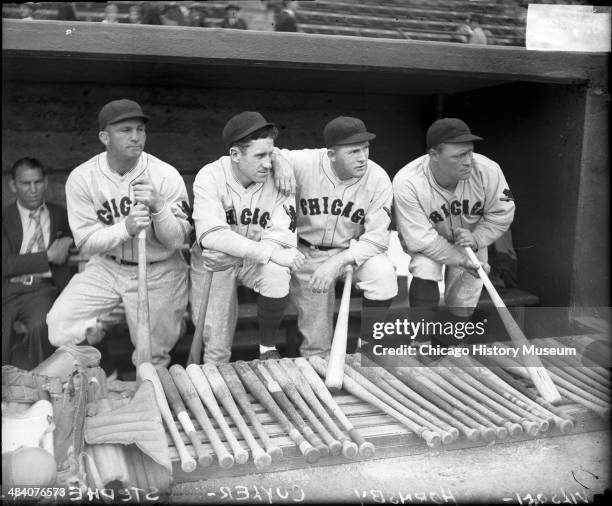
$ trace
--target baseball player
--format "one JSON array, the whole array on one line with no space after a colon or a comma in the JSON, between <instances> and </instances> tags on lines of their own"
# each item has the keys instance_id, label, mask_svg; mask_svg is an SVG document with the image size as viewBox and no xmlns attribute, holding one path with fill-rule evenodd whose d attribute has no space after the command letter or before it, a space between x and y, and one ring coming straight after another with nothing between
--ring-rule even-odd
<instances>
[{"instance_id":1,"label":"baseball player","mask_svg":"<svg viewBox=\"0 0 612 506\"><path fill-rule=\"evenodd\" d=\"M409 163L398 172L393 180L394 208L398 230L411 258L409 269L413 277L409 291L410 307L436 308L440 297L437 283L443 279L443 266L446 265L444 298L453 322L466 320L472 315L481 294L482 282L474 271L477 267L470 262L464 247L472 248L481 262L486 265L488 246L501 237L513 221L515 207L511 192L499 165L485 156L475 153L473 142L483 139L472 134L466 123L456 118L446 118L435 121L429 128L426 135L427 153ZM438 341L445 340L437 336Z\"/></svg>"},{"instance_id":2,"label":"baseball player","mask_svg":"<svg viewBox=\"0 0 612 506\"><path fill-rule=\"evenodd\" d=\"M288 196L282 195L275 187L271 171L271 161L277 130L274 124L268 122L258 112L244 112L231 118L223 128L223 139L229 154L205 166L198 172L194 184L194 209L193 213L197 242L192 249L190 297L193 317L199 314L202 295L202 278L205 270L214 271L206 318L210 323L204 334L204 363L218 363L229 362L236 319L235 291L236 281L258 292L257 306L260 340L260 359L280 358L275 346L276 337L288 300L290 271L301 267L305 257L296 249L294 201Z\"/></svg>"},{"instance_id":3,"label":"baseball player","mask_svg":"<svg viewBox=\"0 0 612 506\"><path fill-rule=\"evenodd\" d=\"M297 189L296 193L298 248L306 257L305 265L293 274L291 280L291 296L298 312L298 327L304 338L300 350L301 356L324 355L329 353L333 330L334 292L335 281L343 275L348 264L354 266L354 277L358 288L363 291L362 329L366 333L371 332L373 322L385 313L397 292L397 280L394 267L386 252L389 243L392 199L391 181L383 168L369 159L369 143L376 135L368 132L361 119L341 116L330 121L324 128L325 149L279 150L274 165L275 175L281 176L287 164L295 174ZM357 240L350 246L351 238Z\"/></svg>"},{"instance_id":4,"label":"baseball player","mask_svg":"<svg viewBox=\"0 0 612 506\"><path fill-rule=\"evenodd\" d=\"M187 266L180 250L187 243L191 229L188 219L188 197L183 179L176 169L144 151L146 138L145 123L149 120L138 103L123 99L110 102L101 109L99 115L99 139L106 147L105 152L95 156L72 171L66 183L66 196L69 221L76 245L82 253L93 255L83 271L73 277L48 314L49 340L55 346L84 341L88 329L94 329L99 316L108 312L123 301L131 338L135 345L137 323L138 265L138 232L146 229L147 278L152 336L152 359L155 364L168 365L170 351L179 338L181 322L188 301Z\"/></svg>"}]
</instances>

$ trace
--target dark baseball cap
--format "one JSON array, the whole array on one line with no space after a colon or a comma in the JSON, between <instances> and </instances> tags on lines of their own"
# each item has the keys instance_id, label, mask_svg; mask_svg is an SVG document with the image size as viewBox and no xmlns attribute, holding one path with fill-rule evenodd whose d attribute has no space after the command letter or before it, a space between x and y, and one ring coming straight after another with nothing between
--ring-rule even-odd
<instances>
[{"instance_id":1,"label":"dark baseball cap","mask_svg":"<svg viewBox=\"0 0 612 506\"><path fill-rule=\"evenodd\" d=\"M364 122L357 118L341 116L329 121L324 129L323 135L326 147L331 147L335 145L342 145L358 143L374 139L377 135L367 132Z\"/></svg>"},{"instance_id":2,"label":"dark baseball cap","mask_svg":"<svg viewBox=\"0 0 612 506\"><path fill-rule=\"evenodd\" d=\"M472 134L467 124L458 118L444 118L436 121L427 129L426 138L427 149L432 148L442 143L458 143L476 141L480 141L484 139Z\"/></svg>"},{"instance_id":3,"label":"dark baseball cap","mask_svg":"<svg viewBox=\"0 0 612 506\"><path fill-rule=\"evenodd\" d=\"M121 99L119 100L112 101L103 106L99 113L98 119L100 131L104 129L106 125L116 123L123 120L135 118L139 118L146 122L151 118L144 114L140 105L134 101L126 99Z\"/></svg>"},{"instance_id":4,"label":"dark baseball cap","mask_svg":"<svg viewBox=\"0 0 612 506\"><path fill-rule=\"evenodd\" d=\"M246 111L232 117L226 124L223 129L222 136L224 142L228 148L234 143L246 137L252 133L264 127L275 127L274 123L267 122L265 118L260 113L252 111Z\"/></svg>"}]
</instances>

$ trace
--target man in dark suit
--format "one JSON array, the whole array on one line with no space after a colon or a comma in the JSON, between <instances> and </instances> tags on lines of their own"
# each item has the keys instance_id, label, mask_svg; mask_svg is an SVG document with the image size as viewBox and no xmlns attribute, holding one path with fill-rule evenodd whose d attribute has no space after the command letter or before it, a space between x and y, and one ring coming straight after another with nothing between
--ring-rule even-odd
<instances>
[{"instance_id":1,"label":"man in dark suit","mask_svg":"<svg viewBox=\"0 0 612 506\"><path fill-rule=\"evenodd\" d=\"M65 208L44 200L48 182L42 164L36 159L27 157L19 160L12 167L9 185L17 200L3 210L2 225L2 363L15 365L25 369L33 368L52 353L54 349L47 337L46 315L60 291L65 287L72 274L67 264L68 252L73 242ZM22 343L14 342L13 326L16 320L28 327L23 344L25 348L22 353L17 352Z\"/></svg>"}]
</instances>

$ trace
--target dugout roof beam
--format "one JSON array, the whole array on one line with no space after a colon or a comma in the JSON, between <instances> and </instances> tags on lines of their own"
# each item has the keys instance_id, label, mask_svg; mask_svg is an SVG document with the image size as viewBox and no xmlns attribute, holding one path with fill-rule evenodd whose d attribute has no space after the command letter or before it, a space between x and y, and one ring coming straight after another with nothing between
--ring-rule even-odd
<instances>
[{"instance_id":1,"label":"dugout roof beam","mask_svg":"<svg viewBox=\"0 0 612 506\"><path fill-rule=\"evenodd\" d=\"M291 33L283 33L202 28L54 21L24 21L3 19L3 63L5 79L28 81L118 83L142 82L151 85L176 85L202 87L282 89L403 94L457 93L516 81L567 84L587 84L605 87L607 80L607 56L602 54L528 51L524 48L479 46L450 43Z\"/></svg>"}]
</instances>

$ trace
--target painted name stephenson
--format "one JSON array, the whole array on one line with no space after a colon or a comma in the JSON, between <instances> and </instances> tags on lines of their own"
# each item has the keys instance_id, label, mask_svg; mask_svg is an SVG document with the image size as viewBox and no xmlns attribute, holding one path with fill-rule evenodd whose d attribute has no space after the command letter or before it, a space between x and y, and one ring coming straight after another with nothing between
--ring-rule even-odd
<instances>
[{"instance_id":1,"label":"painted name stephenson","mask_svg":"<svg viewBox=\"0 0 612 506\"><path fill-rule=\"evenodd\" d=\"M404 344L397 346L386 346L382 344L376 344L372 346L372 354L380 356L386 355L391 356L453 356L457 357L462 356L493 356L510 357L515 358L519 356L576 356L577 352L576 348L570 347L556 347L546 346L540 347L533 344L527 345L523 345L517 348L493 345L479 344L473 344L469 346L453 347L438 347L427 344L416 346L412 344Z\"/></svg>"}]
</instances>

